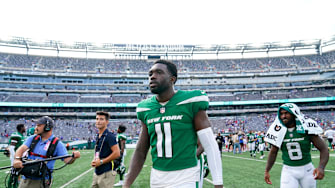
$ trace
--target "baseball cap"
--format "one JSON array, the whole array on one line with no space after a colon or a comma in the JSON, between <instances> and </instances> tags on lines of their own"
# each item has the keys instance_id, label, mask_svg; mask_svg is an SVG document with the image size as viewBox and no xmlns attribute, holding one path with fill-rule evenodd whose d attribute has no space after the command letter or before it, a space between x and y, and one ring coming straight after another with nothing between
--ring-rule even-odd
<instances>
[{"instance_id":1,"label":"baseball cap","mask_svg":"<svg viewBox=\"0 0 335 188\"><path fill-rule=\"evenodd\" d=\"M38 119L33 119L32 121L36 123L37 125L42 124L46 125L47 124L51 125L49 126L54 126L54 121L48 116L44 116Z\"/></svg>"}]
</instances>

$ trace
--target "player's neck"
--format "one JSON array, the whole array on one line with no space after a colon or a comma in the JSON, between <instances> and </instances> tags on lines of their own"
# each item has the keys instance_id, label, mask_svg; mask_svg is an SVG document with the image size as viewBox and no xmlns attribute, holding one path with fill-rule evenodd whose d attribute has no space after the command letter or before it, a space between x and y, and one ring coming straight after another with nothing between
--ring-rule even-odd
<instances>
[{"instance_id":1,"label":"player's neck","mask_svg":"<svg viewBox=\"0 0 335 188\"><path fill-rule=\"evenodd\" d=\"M297 124L293 123L285 126L288 128L295 128L297 126L295 125Z\"/></svg>"},{"instance_id":2,"label":"player's neck","mask_svg":"<svg viewBox=\"0 0 335 188\"><path fill-rule=\"evenodd\" d=\"M156 97L157 101L160 102L165 102L170 100L174 95L176 93L172 87L171 89L167 90L167 91L160 94L157 94Z\"/></svg>"}]
</instances>

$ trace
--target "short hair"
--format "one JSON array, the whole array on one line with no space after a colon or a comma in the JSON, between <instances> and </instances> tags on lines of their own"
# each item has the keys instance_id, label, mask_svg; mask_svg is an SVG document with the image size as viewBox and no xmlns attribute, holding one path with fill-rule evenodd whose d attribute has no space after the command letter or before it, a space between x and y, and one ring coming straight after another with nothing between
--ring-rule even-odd
<instances>
[{"instance_id":1,"label":"short hair","mask_svg":"<svg viewBox=\"0 0 335 188\"><path fill-rule=\"evenodd\" d=\"M102 111L98 111L97 110L96 115L100 115L105 116L106 120L109 120L110 118L110 114L107 112Z\"/></svg>"},{"instance_id":2,"label":"short hair","mask_svg":"<svg viewBox=\"0 0 335 188\"><path fill-rule=\"evenodd\" d=\"M20 132L24 126L24 124L18 124L16 127L17 131Z\"/></svg>"},{"instance_id":3,"label":"short hair","mask_svg":"<svg viewBox=\"0 0 335 188\"><path fill-rule=\"evenodd\" d=\"M167 66L167 68L171 75L175 77L176 79L174 83L176 83L177 79L177 68L175 64L170 61L166 60L160 60L162 59L158 60L155 62L153 63L156 64L163 64Z\"/></svg>"},{"instance_id":4,"label":"short hair","mask_svg":"<svg viewBox=\"0 0 335 188\"><path fill-rule=\"evenodd\" d=\"M118 129L119 129L121 133L125 132L126 128L127 130L126 126L122 125L119 125Z\"/></svg>"}]
</instances>

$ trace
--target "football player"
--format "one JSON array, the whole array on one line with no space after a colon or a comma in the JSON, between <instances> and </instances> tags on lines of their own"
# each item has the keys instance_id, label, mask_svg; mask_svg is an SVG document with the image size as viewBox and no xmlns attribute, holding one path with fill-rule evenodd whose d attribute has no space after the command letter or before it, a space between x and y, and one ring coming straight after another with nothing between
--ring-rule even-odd
<instances>
[{"instance_id":1,"label":"football player","mask_svg":"<svg viewBox=\"0 0 335 188\"><path fill-rule=\"evenodd\" d=\"M256 146L255 148L256 143L255 143L257 139L255 136L255 133L254 135L253 131L250 130L248 134L247 133L248 142L248 146L251 158L252 157L256 157Z\"/></svg>"},{"instance_id":2,"label":"football player","mask_svg":"<svg viewBox=\"0 0 335 188\"><path fill-rule=\"evenodd\" d=\"M130 187L140 172L145 161L150 145L153 165L151 172L150 183L150 188L161 187L181 187L186 188L191 187L195 188L200 176L200 167L198 166L196 152L197 146L198 137L207 155L210 170L213 180L214 187L223 187L222 172L222 167L220 154L206 111L209 105L208 97L205 92L197 90L191 91L174 91L174 85L177 80L177 69L176 65L169 61L163 60L157 60L149 71L149 84L151 92L156 95L139 103L137 107L137 117L141 120L142 128L139 140L135 150L125 182L123 187L127 188Z\"/></svg>"},{"instance_id":3,"label":"football player","mask_svg":"<svg viewBox=\"0 0 335 188\"><path fill-rule=\"evenodd\" d=\"M297 117L303 117L298 107L292 103L286 103L288 104L281 105L278 110L278 114L279 124L275 123L269 128L267 136L275 126L275 131L278 132L285 130L287 128L286 132L283 132L283 139L280 148L282 151L283 166L281 174L281 187L288 188L295 188L299 187L304 188L316 188L316 180L320 180L324 178L324 170L329 158L329 153L327 147L321 138L316 134L311 134L313 129L308 127L318 127L315 121ZM275 139L270 138L266 137L266 142L272 142L272 146L269 154L264 176L265 182L269 184L272 184L269 173L276 159L279 149L278 144L279 136ZM318 167L314 168L311 158L311 142L320 152L320 161ZM304 126L302 125L307 122L308 126ZM313 132L317 134L317 131Z\"/></svg>"}]
</instances>

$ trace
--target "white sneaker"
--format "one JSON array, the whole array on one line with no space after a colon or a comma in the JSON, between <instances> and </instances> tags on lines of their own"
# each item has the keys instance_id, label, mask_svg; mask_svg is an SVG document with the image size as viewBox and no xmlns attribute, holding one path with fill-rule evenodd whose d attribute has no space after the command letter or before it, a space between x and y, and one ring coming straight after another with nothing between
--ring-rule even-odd
<instances>
[{"instance_id":1,"label":"white sneaker","mask_svg":"<svg viewBox=\"0 0 335 188\"><path fill-rule=\"evenodd\" d=\"M123 184L123 182L119 182L115 184L113 185L115 186L122 186Z\"/></svg>"},{"instance_id":2,"label":"white sneaker","mask_svg":"<svg viewBox=\"0 0 335 188\"><path fill-rule=\"evenodd\" d=\"M260 159L263 159L264 157L265 156L260 156Z\"/></svg>"}]
</instances>

